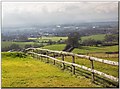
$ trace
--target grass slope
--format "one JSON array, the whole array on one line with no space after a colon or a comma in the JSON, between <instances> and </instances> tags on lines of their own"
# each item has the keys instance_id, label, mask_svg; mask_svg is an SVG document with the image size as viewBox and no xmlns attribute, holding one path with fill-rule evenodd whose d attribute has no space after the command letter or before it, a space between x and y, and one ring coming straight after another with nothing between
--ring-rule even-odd
<instances>
[{"instance_id":1,"label":"grass slope","mask_svg":"<svg viewBox=\"0 0 120 89\"><path fill-rule=\"evenodd\" d=\"M71 76L71 74L69 72L60 70L60 69L55 66L48 64L46 64L38 60L34 60L34 59L30 57L22 58L11 56L11 53L9 56L9 53L2 53L2 87L98 87L98 86L90 82L90 80L84 77L79 77ZM12 55L14 55L13 53Z\"/></svg>"}]
</instances>

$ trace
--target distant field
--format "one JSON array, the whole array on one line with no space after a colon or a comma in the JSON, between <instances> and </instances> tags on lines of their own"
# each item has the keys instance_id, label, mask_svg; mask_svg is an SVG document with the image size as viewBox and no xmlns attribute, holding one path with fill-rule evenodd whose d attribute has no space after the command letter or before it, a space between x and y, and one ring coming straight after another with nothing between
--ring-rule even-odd
<instances>
[{"instance_id":1,"label":"distant field","mask_svg":"<svg viewBox=\"0 0 120 89\"><path fill-rule=\"evenodd\" d=\"M72 51L75 53L86 53L99 52L117 52L118 50L118 45L114 45L116 46L103 46L97 47L87 46L83 46L80 48L79 49L77 48Z\"/></svg>"},{"instance_id":2,"label":"distant field","mask_svg":"<svg viewBox=\"0 0 120 89\"><path fill-rule=\"evenodd\" d=\"M91 84L91 80L86 78L82 76L76 77L72 75L67 71L63 71L58 68L55 66L48 64L45 63L38 60L36 60L31 57L22 58L16 57L12 57L11 53L2 53L2 87L99 87L99 86L92 83ZM10 54L11 56L8 55Z\"/></svg>"},{"instance_id":3,"label":"distant field","mask_svg":"<svg viewBox=\"0 0 120 89\"><path fill-rule=\"evenodd\" d=\"M3 41L2 40L1 45L2 48L10 46L13 44L18 44L22 49L25 45L30 44L31 45L38 44L40 43L30 42L15 42L7 41Z\"/></svg>"},{"instance_id":4,"label":"distant field","mask_svg":"<svg viewBox=\"0 0 120 89\"><path fill-rule=\"evenodd\" d=\"M31 44L32 45L38 43L36 44L41 44L39 43L35 42L37 43L33 42L13 42L7 41L3 41L1 42L2 48L7 47L13 44L17 44L22 48L27 44ZM59 39L65 40L69 37L43 37L41 38L28 38L34 40L41 42L43 41L44 42L48 42L49 40L56 41L61 40ZM83 40L90 38L97 40L103 40L105 35L106 34L100 34L98 35L87 36L80 38ZM54 49L53 48L53 50L54 50Z\"/></svg>"},{"instance_id":5,"label":"distant field","mask_svg":"<svg viewBox=\"0 0 120 89\"><path fill-rule=\"evenodd\" d=\"M85 36L80 39L85 40L87 40L85 39L91 38L95 40L104 40L105 34L99 34L97 35Z\"/></svg>"},{"instance_id":6,"label":"distant field","mask_svg":"<svg viewBox=\"0 0 120 89\"><path fill-rule=\"evenodd\" d=\"M115 52L120 51L118 49L118 45L114 45L116 46L102 46L98 47L92 46L83 46L79 48L75 48L72 52L75 53L90 53L94 52L92 53L97 52ZM59 50L59 51L64 49L64 48L66 44L54 44L56 45L52 45L41 47L45 49L55 50Z\"/></svg>"},{"instance_id":7,"label":"distant field","mask_svg":"<svg viewBox=\"0 0 120 89\"><path fill-rule=\"evenodd\" d=\"M56 45L52 45L41 47L44 49L56 50L61 51L64 49L65 45L66 44L54 44Z\"/></svg>"},{"instance_id":8,"label":"distant field","mask_svg":"<svg viewBox=\"0 0 120 89\"><path fill-rule=\"evenodd\" d=\"M59 39L65 40L69 37L43 37L41 38L30 38L28 39L37 40L41 42L44 41L50 41L48 40L56 41L61 40ZM97 40L104 40L104 38L105 34L97 34L99 35L94 35L81 37L82 41L83 40L90 38Z\"/></svg>"},{"instance_id":9,"label":"distant field","mask_svg":"<svg viewBox=\"0 0 120 89\"><path fill-rule=\"evenodd\" d=\"M79 48L75 48L72 52L72 53L83 54L87 55L88 53L88 55L96 57L105 59L114 61L118 61L119 59L118 58L118 54L111 54L109 55L104 53L107 52L115 52L119 51L118 46L118 45L115 46L110 46L96 47L86 46L82 46L82 47L78 49ZM65 45L66 44L58 44L56 45L52 45L41 47L44 49L56 50L61 51L64 49Z\"/></svg>"},{"instance_id":10,"label":"distant field","mask_svg":"<svg viewBox=\"0 0 120 89\"><path fill-rule=\"evenodd\" d=\"M65 40L69 37L43 37L41 38L28 38L30 39L40 41L40 42L44 41L48 42L49 40L56 41L61 40L59 39Z\"/></svg>"}]
</instances>

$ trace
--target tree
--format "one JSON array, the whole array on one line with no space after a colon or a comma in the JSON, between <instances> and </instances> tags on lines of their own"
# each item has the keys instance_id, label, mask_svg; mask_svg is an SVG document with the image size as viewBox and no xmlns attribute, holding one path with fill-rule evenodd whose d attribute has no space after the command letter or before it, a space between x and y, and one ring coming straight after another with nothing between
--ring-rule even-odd
<instances>
[{"instance_id":1,"label":"tree","mask_svg":"<svg viewBox=\"0 0 120 89\"><path fill-rule=\"evenodd\" d=\"M73 32L75 33L71 33L68 35L67 44L68 45L74 47L78 47L79 45L79 41L80 39L81 41L80 36L78 32Z\"/></svg>"},{"instance_id":2,"label":"tree","mask_svg":"<svg viewBox=\"0 0 120 89\"><path fill-rule=\"evenodd\" d=\"M93 39L89 38L85 40L82 42L82 45L87 46L95 46L93 45L98 46L96 45L103 43L101 41L97 41Z\"/></svg>"},{"instance_id":3,"label":"tree","mask_svg":"<svg viewBox=\"0 0 120 89\"><path fill-rule=\"evenodd\" d=\"M62 50L65 51L71 52L73 49L78 47L79 45L79 41L80 39L81 41L80 36L78 32L72 32L74 33L70 33L68 36L68 37L65 48Z\"/></svg>"},{"instance_id":4,"label":"tree","mask_svg":"<svg viewBox=\"0 0 120 89\"><path fill-rule=\"evenodd\" d=\"M105 37L104 41L109 42L118 42L118 34L107 34Z\"/></svg>"}]
</instances>

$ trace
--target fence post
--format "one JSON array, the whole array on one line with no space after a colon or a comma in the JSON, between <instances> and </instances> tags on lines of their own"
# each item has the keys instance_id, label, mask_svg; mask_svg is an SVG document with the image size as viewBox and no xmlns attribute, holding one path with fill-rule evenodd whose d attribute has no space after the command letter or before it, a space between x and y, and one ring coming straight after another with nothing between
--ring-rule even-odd
<instances>
[{"instance_id":1,"label":"fence post","mask_svg":"<svg viewBox=\"0 0 120 89\"><path fill-rule=\"evenodd\" d=\"M49 63L49 58L47 56L47 60L46 63ZM46 55L49 56L49 52L47 51L46 50Z\"/></svg>"},{"instance_id":2,"label":"fence post","mask_svg":"<svg viewBox=\"0 0 120 89\"><path fill-rule=\"evenodd\" d=\"M34 57L34 54L32 52L32 57ZM34 52L34 49L31 51Z\"/></svg>"},{"instance_id":3,"label":"fence post","mask_svg":"<svg viewBox=\"0 0 120 89\"><path fill-rule=\"evenodd\" d=\"M41 55L41 61L43 61L43 59ZM42 55L42 50L41 49L41 53Z\"/></svg>"},{"instance_id":4,"label":"fence post","mask_svg":"<svg viewBox=\"0 0 120 89\"><path fill-rule=\"evenodd\" d=\"M89 59L91 62L91 68L93 71L94 67L93 60L90 59L90 56ZM91 72L92 80L93 84L94 82L94 72Z\"/></svg>"},{"instance_id":5,"label":"fence post","mask_svg":"<svg viewBox=\"0 0 120 89\"><path fill-rule=\"evenodd\" d=\"M72 65L72 71L74 75L75 73L75 66ZM72 56L72 63L75 63L75 56Z\"/></svg>"},{"instance_id":6,"label":"fence post","mask_svg":"<svg viewBox=\"0 0 120 89\"><path fill-rule=\"evenodd\" d=\"M65 67L65 64L63 62L62 64L62 68L64 71ZM62 54L62 61L64 61L64 54Z\"/></svg>"},{"instance_id":7,"label":"fence post","mask_svg":"<svg viewBox=\"0 0 120 89\"><path fill-rule=\"evenodd\" d=\"M53 65L55 65L55 60L53 60ZM53 53L53 57L55 58L55 53Z\"/></svg>"},{"instance_id":8,"label":"fence post","mask_svg":"<svg viewBox=\"0 0 120 89\"><path fill-rule=\"evenodd\" d=\"M38 52L38 50L36 48L37 54L37 59L39 59Z\"/></svg>"}]
</instances>

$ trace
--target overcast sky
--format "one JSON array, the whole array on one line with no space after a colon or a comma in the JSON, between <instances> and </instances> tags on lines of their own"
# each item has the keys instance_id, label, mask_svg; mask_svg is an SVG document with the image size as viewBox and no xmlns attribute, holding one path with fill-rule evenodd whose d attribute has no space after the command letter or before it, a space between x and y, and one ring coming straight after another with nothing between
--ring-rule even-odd
<instances>
[{"instance_id":1,"label":"overcast sky","mask_svg":"<svg viewBox=\"0 0 120 89\"><path fill-rule=\"evenodd\" d=\"M118 17L118 3L116 2L3 2L2 5L2 22L4 27L9 27L24 26L29 25L27 26L34 25L46 25L59 24L74 23L91 22L108 21L117 21Z\"/></svg>"}]
</instances>

